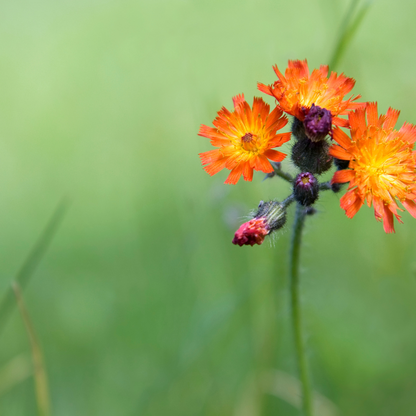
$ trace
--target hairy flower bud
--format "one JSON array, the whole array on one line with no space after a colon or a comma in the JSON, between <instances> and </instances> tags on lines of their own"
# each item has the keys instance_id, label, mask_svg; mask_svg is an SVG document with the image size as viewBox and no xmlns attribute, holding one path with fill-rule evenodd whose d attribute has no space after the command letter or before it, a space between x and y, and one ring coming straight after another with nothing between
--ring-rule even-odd
<instances>
[{"instance_id":1,"label":"hairy flower bud","mask_svg":"<svg viewBox=\"0 0 416 416\"><path fill-rule=\"evenodd\" d=\"M348 168L349 166L349 160L343 160L335 158L333 158L334 164L336 166L337 170L343 170Z\"/></svg>"},{"instance_id":2,"label":"hairy flower bud","mask_svg":"<svg viewBox=\"0 0 416 416\"><path fill-rule=\"evenodd\" d=\"M305 211L305 215L311 216L316 214L317 212L317 211L314 207L308 206L307 208L306 206L304 213Z\"/></svg>"},{"instance_id":3,"label":"hairy flower bud","mask_svg":"<svg viewBox=\"0 0 416 416\"><path fill-rule=\"evenodd\" d=\"M296 201L302 205L307 206L311 205L318 199L319 193L319 184L315 177L311 173L307 172L303 172L298 174L294 181L293 190L294 197Z\"/></svg>"},{"instance_id":4,"label":"hairy flower bud","mask_svg":"<svg viewBox=\"0 0 416 416\"><path fill-rule=\"evenodd\" d=\"M331 168L333 158L329 154L329 144L324 140L316 142L312 141L306 136L296 141L292 148L291 158L294 163L301 171L319 175L325 172Z\"/></svg>"},{"instance_id":5,"label":"hairy flower bud","mask_svg":"<svg viewBox=\"0 0 416 416\"><path fill-rule=\"evenodd\" d=\"M333 184L331 184L331 190L335 193L337 193L341 191L342 187L345 184L335 183Z\"/></svg>"},{"instance_id":6,"label":"hairy flower bud","mask_svg":"<svg viewBox=\"0 0 416 416\"><path fill-rule=\"evenodd\" d=\"M272 232L282 227L286 221L286 210L278 201L269 201L267 202L261 201L258 207L257 213L253 219L241 225L236 232L232 242L233 244L241 246L246 245L262 244L266 235L268 235Z\"/></svg>"},{"instance_id":7,"label":"hairy flower bud","mask_svg":"<svg viewBox=\"0 0 416 416\"><path fill-rule=\"evenodd\" d=\"M304 124L305 132L309 139L315 142L319 141L324 140L327 135L331 132L332 128L332 117L331 112L324 108L319 107L313 104L309 111L304 120Z\"/></svg>"},{"instance_id":8,"label":"hairy flower bud","mask_svg":"<svg viewBox=\"0 0 416 416\"><path fill-rule=\"evenodd\" d=\"M300 120L296 117L294 117L292 122L291 129L293 138L294 136L296 139L300 139L304 137L305 137L306 133L305 134L305 129L303 121Z\"/></svg>"}]
</instances>

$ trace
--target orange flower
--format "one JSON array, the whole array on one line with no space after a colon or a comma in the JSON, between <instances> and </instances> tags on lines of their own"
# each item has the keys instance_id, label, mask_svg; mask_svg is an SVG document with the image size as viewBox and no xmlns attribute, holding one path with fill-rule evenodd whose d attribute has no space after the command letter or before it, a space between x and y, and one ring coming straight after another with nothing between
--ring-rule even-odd
<instances>
[{"instance_id":1,"label":"orange flower","mask_svg":"<svg viewBox=\"0 0 416 416\"><path fill-rule=\"evenodd\" d=\"M309 72L307 61L294 60L296 61L289 61L288 67L285 72L285 76L282 75L277 66L272 67L279 79L272 85L268 86L258 82L258 89L267 94L275 97L283 111L294 116L300 120L303 121L309 110L314 104L331 112L332 118L332 123L337 126L348 127L348 121L337 116L348 114L348 110L355 109L364 106L364 103L352 103L362 96L359 96L343 101L344 96L350 92L354 86L356 80L346 77L344 74L338 75L333 71L328 79L328 66L322 66L318 69L314 69L311 75Z\"/></svg>"},{"instance_id":2,"label":"orange flower","mask_svg":"<svg viewBox=\"0 0 416 416\"><path fill-rule=\"evenodd\" d=\"M416 154L413 150L413 145L416 140L416 126L405 123L399 131L393 130L399 116L399 111L389 108L386 115L378 117L377 103L368 103L366 109L359 109L349 114L349 120L351 127L351 139L342 131L338 128L334 129L333 138L339 145L332 145L329 153L336 158L349 161L349 165L347 169L336 171L331 183L342 183L349 182L348 192L341 199L341 207L345 210L347 217L352 218L366 201L369 207L373 203L376 219L383 222L385 232L389 233L394 232L393 214L401 224L402 222L396 210L404 211L395 203L399 200L412 216L416 218Z\"/></svg>"},{"instance_id":3,"label":"orange flower","mask_svg":"<svg viewBox=\"0 0 416 416\"><path fill-rule=\"evenodd\" d=\"M201 125L199 135L211 139L211 144L220 148L209 151L200 154L201 161L207 173L212 176L224 168L231 170L225 184L236 184L242 174L246 181L251 181L253 176L253 169L267 173L273 172L273 168L268 159L277 162L282 161L286 155L271 148L280 146L289 140L291 133L276 134L276 131L282 128L287 124L288 120L280 108L276 108L269 114L270 106L260 98L254 98L252 110L245 100L243 94L233 97L235 110L231 112L224 107L218 112L218 116L213 122L215 128Z\"/></svg>"}]
</instances>

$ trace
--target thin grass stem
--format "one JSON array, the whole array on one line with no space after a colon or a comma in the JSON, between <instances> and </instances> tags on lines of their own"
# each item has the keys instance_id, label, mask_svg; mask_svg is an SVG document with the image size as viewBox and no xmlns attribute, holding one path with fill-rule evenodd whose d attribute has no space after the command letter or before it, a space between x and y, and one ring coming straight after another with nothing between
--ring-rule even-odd
<instances>
[{"instance_id":1,"label":"thin grass stem","mask_svg":"<svg viewBox=\"0 0 416 416\"><path fill-rule=\"evenodd\" d=\"M338 64L345 53L356 32L361 24L372 2L371 0L366 1L356 13L356 10L360 0L352 0L350 6L340 27L340 32L338 40L335 46L330 60L329 66L331 70L336 70Z\"/></svg>"},{"instance_id":2,"label":"thin grass stem","mask_svg":"<svg viewBox=\"0 0 416 416\"><path fill-rule=\"evenodd\" d=\"M50 416L50 402L49 391L46 372L43 355L31 320L23 299L20 288L17 282L13 282L12 286L16 299L29 339L31 347L32 356L34 371L34 378L36 395L36 399L38 407L39 416Z\"/></svg>"},{"instance_id":3,"label":"thin grass stem","mask_svg":"<svg viewBox=\"0 0 416 416\"><path fill-rule=\"evenodd\" d=\"M15 281L23 291L30 279L50 245L66 213L68 206L68 201L64 198L59 204L52 215L38 240L33 247L17 273ZM11 287L6 293L0 305L0 333L1 333L10 314L16 304L14 300L14 293Z\"/></svg>"}]
</instances>

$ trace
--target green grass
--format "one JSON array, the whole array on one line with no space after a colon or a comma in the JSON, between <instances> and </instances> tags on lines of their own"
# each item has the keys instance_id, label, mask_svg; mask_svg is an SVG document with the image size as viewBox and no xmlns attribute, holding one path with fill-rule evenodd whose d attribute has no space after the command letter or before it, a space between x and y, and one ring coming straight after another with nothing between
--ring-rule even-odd
<instances>
[{"instance_id":1,"label":"green grass","mask_svg":"<svg viewBox=\"0 0 416 416\"><path fill-rule=\"evenodd\" d=\"M60 199L67 196L72 203L58 232L25 292L25 301L43 353L48 376L53 415L145 416L251 416L298 415L298 411L261 385L262 376L273 368L296 375L289 316L286 274L290 221L272 245L239 248L230 244L234 230L260 199L283 198L289 193L288 185L278 179L263 182L259 173L252 183L225 186L226 171L211 178L201 168L197 154L210 149L209 140L196 136L200 123L210 124L221 106L232 107L231 97L243 91L249 101L256 92L256 82L271 83L275 78L271 65L286 66L288 59L307 59L312 68L330 61L349 2L324 0L313 2L239 1L81 1L19 0L0 4L0 191L1 266L0 294L4 294ZM339 196L327 192L318 203L320 214L308 221L302 254L302 303L314 387L337 405L342 415L389 416L414 416L416 371L415 297L416 293L415 221L405 212L395 235L385 235L370 209L364 208L350 221L339 207ZM368 100L377 100L383 113L390 106L403 110L399 121L416 122L414 37L416 5L410 1L374 1L336 69L358 80L353 92ZM33 381L30 377L0 396L0 413L9 416L38 414ZM0 368L21 353L30 357L30 347L22 320L16 309L1 335Z\"/></svg>"}]
</instances>

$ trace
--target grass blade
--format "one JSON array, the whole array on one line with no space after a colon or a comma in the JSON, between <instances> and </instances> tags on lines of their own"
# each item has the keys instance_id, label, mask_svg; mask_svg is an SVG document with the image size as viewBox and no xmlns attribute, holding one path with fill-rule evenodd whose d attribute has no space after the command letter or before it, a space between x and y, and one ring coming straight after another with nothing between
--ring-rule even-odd
<instances>
[{"instance_id":1,"label":"grass blade","mask_svg":"<svg viewBox=\"0 0 416 416\"><path fill-rule=\"evenodd\" d=\"M331 70L335 70L339 62L345 53L347 48L352 40L356 32L360 26L369 8L372 3L372 0L367 0L361 7L357 13L355 13L359 2L359 0L352 0L351 4L340 28L340 35L337 43L335 46L332 56L330 60L329 66Z\"/></svg>"},{"instance_id":2,"label":"grass blade","mask_svg":"<svg viewBox=\"0 0 416 416\"><path fill-rule=\"evenodd\" d=\"M21 289L24 290L30 278L33 274L41 260L45 254L67 211L68 203L66 199L65 199L60 202L47 224L38 240L34 246L18 272L15 279ZM5 295L1 304L0 305L0 332L2 331L9 316L15 304L13 291L11 288Z\"/></svg>"},{"instance_id":3,"label":"grass blade","mask_svg":"<svg viewBox=\"0 0 416 416\"><path fill-rule=\"evenodd\" d=\"M34 328L23 300L20 288L17 282L13 282L12 286L16 299L29 339L31 347L32 356L34 371L34 378L37 404L38 406L39 416L50 416L50 402L48 384L45 366L43 356Z\"/></svg>"},{"instance_id":4,"label":"grass blade","mask_svg":"<svg viewBox=\"0 0 416 416\"><path fill-rule=\"evenodd\" d=\"M21 354L8 361L0 370L0 396L7 392L17 385L29 378L33 374L32 365L29 357L25 354Z\"/></svg>"}]
</instances>

